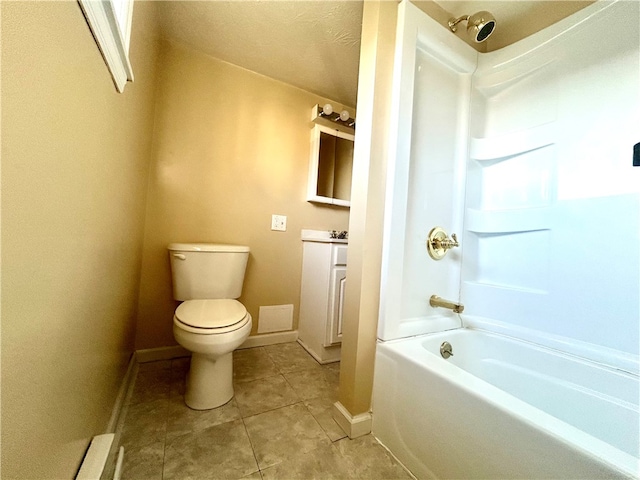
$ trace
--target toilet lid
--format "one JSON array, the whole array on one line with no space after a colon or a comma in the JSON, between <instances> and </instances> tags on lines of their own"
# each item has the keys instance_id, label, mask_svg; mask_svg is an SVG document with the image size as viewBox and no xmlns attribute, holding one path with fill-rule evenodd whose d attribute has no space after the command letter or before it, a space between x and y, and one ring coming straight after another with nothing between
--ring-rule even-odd
<instances>
[{"instance_id":1,"label":"toilet lid","mask_svg":"<svg viewBox=\"0 0 640 480\"><path fill-rule=\"evenodd\" d=\"M197 328L208 329L213 329L224 328L240 322L247 316L247 309L238 301L231 299L209 299L207 300L189 300L184 302L176 308L175 316L177 320L186 325Z\"/></svg>"}]
</instances>

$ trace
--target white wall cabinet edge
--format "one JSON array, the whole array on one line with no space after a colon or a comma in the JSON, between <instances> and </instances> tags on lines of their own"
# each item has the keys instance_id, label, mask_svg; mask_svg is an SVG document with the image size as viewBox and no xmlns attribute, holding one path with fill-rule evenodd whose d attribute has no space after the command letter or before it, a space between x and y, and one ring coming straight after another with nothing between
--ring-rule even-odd
<instances>
[{"instance_id":1,"label":"white wall cabinet edge","mask_svg":"<svg viewBox=\"0 0 640 480\"><path fill-rule=\"evenodd\" d=\"M320 156L320 134L322 132L354 142L355 136L347 133L321 125L315 124L311 133L311 146L307 190L307 201L313 203L329 204L331 205L350 208L350 200L346 200L318 195L318 176Z\"/></svg>"}]
</instances>

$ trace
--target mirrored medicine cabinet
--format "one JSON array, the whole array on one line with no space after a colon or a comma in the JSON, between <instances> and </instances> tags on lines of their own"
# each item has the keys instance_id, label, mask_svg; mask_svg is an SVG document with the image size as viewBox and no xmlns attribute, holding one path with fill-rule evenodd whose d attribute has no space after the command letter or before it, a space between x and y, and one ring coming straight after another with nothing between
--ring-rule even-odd
<instances>
[{"instance_id":1,"label":"mirrored medicine cabinet","mask_svg":"<svg viewBox=\"0 0 640 480\"><path fill-rule=\"evenodd\" d=\"M311 202L328 204L345 207L350 207L350 199L352 175L354 140L354 135L324 126L316 124L312 130L311 139L311 150L307 200Z\"/></svg>"}]
</instances>

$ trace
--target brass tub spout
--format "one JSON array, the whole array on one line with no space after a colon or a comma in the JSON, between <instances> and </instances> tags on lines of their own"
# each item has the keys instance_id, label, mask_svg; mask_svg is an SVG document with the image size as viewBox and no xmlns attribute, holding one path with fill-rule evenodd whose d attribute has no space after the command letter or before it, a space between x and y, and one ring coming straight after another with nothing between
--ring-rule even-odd
<instances>
[{"instance_id":1,"label":"brass tub spout","mask_svg":"<svg viewBox=\"0 0 640 480\"><path fill-rule=\"evenodd\" d=\"M431 307L438 307L450 309L455 313L462 313L465 307L461 304L458 304L448 300L446 300L436 295L432 295L429 302Z\"/></svg>"}]
</instances>

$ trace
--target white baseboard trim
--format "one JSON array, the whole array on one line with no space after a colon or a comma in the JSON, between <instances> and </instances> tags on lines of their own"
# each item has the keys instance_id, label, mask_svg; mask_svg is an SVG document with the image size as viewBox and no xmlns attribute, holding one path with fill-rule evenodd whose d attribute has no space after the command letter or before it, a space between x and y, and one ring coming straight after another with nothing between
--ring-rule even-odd
<instances>
[{"instance_id":1,"label":"white baseboard trim","mask_svg":"<svg viewBox=\"0 0 640 480\"><path fill-rule=\"evenodd\" d=\"M138 367L139 361L135 351L130 358L127 370L123 378L112 412L107 428L106 434L111 434L113 440L110 445L108 455L104 460L102 476L92 476L87 478L115 478L113 474L115 466L115 461L118 456L118 449L121 435L131 396L132 396L138 371ZM81 477L77 476L76 480Z\"/></svg>"},{"instance_id":2,"label":"white baseboard trim","mask_svg":"<svg viewBox=\"0 0 640 480\"><path fill-rule=\"evenodd\" d=\"M179 345L174 346L153 348L149 349L136 350L136 356L138 363L144 363L163 360L170 360L176 358L191 356L191 352Z\"/></svg>"},{"instance_id":3,"label":"white baseboard trim","mask_svg":"<svg viewBox=\"0 0 640 480\"><path fill-rule=\"evenodd\" d=\"M78 473L74 480L89 480L100 479L105 469L111 448L116 434L110 433L94 436L86 453Z\"/></svg>"},{"instance_id":4,"label":"white baseboard trim","mask_svg":"<svg viewBox=\"0 0 640 480\"><path fill-rule=\"evenodd\" d=\"M179 345L139 350L135 352L136 358L138 363L144 363L163 360L170 360L176 358L190 356L191 352ZM248 337L247 340L237 349L242 349L284 343L293 342L297 340L298 336L298 331L292 331L278 332L253 336Z\"/></svg>"},{"instance_id":5,"label":"white baseboard trim","mask_svg":"<svg viewBox=\"0 0 640 480\"><path fill-rule=\"evenodd\" d=\"M299 338L298 337L297 341L318 363L324 365L326 364L339 362L341 358L341 353L340 346L334 349L333 356L327 359L323 359Z\"/></svg>"},{"instance_id":6,"label":"white baseboard trim","mask_svg":"<svg viewBox=\"0 0 640 480\"><path fill-rule=\"evenodd\" d=\"M131 388L130 388L135 380L137 372L137 365L138 361L135 351L131 356L129 361L127 370L121 383L107 428L106 433L115 433L120 418L126 404L127 397L130 392Z\"/></svg>"},{"instance_id":7,"label":"white baseboard trim","mask_svg":"<svg viewBox=\"0 0 640 480\"><path fill-rule=\"evenodd\" d=\"M372 430L372 416L370 412L363 413L353 416L349 412L340 402L336 402L333 406L332 414L333 418L347 435L352 439L369 434Z\"/></svg>"},{"instance_id":8,"label":"white baseboard trim","mask_svg":"<svg viewBox=\"0 0 640 480\"><path fill-rule=\"evenodd\" d=\"M257 347L283 343L295 342L298 338L298 330L293 331L287 331L270 333L252 336L248 337L246 341L238 348L241 349Z\"/></svg>"}]
</instances>

